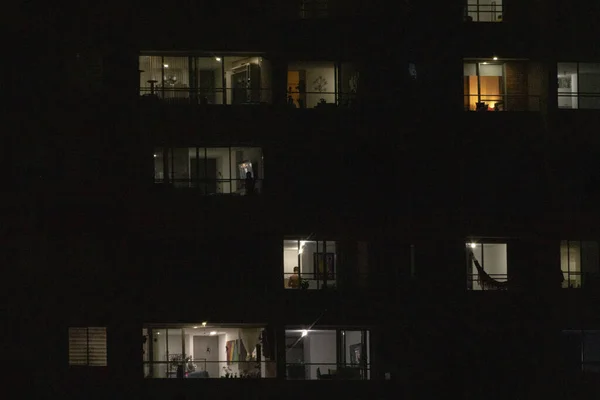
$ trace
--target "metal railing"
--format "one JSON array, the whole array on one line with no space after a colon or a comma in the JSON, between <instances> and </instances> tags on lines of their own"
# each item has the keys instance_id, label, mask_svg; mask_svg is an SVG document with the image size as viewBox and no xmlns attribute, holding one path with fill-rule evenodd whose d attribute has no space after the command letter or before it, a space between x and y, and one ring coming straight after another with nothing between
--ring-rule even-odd
<instances>
[{"instance_id":1,"label":"metal railing","mask_svg":"<svg viewBox=\"0 0 600 400\"><path fill-rule=\"evenodd\" d=\"M216 88L212 89L192 88L183 87L181 88L175 88L159 86L145 86L140 88L140 96L149 99L155 99L170 104L214 105L254 105L271 104L272 89L262 88Z\"/></svg>"},{"instance_id":2,"label":"metal railing","mask_svg":"<svg viewBox=\"0 0 600 400\"><path fill-rule=\"evenodd\" d=\"M558 109L600 109L600 93L578 92L570 92L568 93L558 93Z\"/></svg>"},{"instance_id":3,"label":"metal railing","mask_svg":"<svg viewBox=\"0 0 600 400\"><path fill-rule=\"evenodd\" d=\"M506 284L508 281L508 274L489 274L487 275L495 281L499 283L499 285L495 285L494 283L489 284L485 283L485 280L480 281L480 274L467 274L467 290L478 291L503 290L507 290Z\"/></svg>"},{"instance_id":4,"label":"metal railing","mask_svg":"<svg viewBox=\"0 0 600 400\"><path fill-rule=\"evenodd\" d=\"M523 111L536 112L540 111L540 96L536 95L506 94L499 94L497 95L464 95L464 107L465 111L506 111L510 112L517 111Z\"/></svg>"},{"instance_id":5,"label":"metal railing","mask_svg":"<svg viewBox=\"0 0 600 400\"><path fill-rule=\"evenodd\" d=\"M466 9L466 13L465 18L467 22L503 22L503 5L493 1L489 4L481 4L480 5L478 1L477 4L467 4Z\"/></svg>"},{"instance_id":6,"label":"metal railing","mask_svg":"<svg viewBox=\"0 0 600 400\"><path fill-rule=\"evenodd\" d=\"M302 363L286 363L286 378L289 380L366 380L370 379L370 365L331 363Z\"/></svg>"},{"instance_id":7,"label":"metal railing","mask_svg":"<svg viewBox=\"0 0 600 400\"><path fill-rule=\"evenodd\" d=\"M205 359L193 359L185 362L177 361L143 361L143 372L145 378L158 379L167 379L171 378L188 379L192 379L201 378L205 379L218 378L252 378L257 379L270 378L274 378L276 373L276 361L209 361Z\"/></svg>"},{"instance_id":8,"label":"metal railing","mask_svg":"<svg viewBox=\"0 0 600 400\"><path fill-rule=\"evenodd\" d=\"M357 93L353 92L344 92L336 91L332 92L316 91L307 92L289 91L286 96L288 106L292 108L305 109L313 109L311 108L322 109L336 107L352 107L356 105L358 101Z\"/></svg>"},{"instance_id":9,"label":"metal railing","mask_svg":"<svg viewBox=\"0 0 600 400\"><path fill-rule=\"evenodd\" d=\"M564 279L562 283L561 287L565 289L577 289L596 288L600 287L600 273L588 272L580 272L566 271L562 271Z\"/></svg>"},{"instance_id":10,"label":"metal railing","mask_svg":"<svg viewBox=\"0 0 600 400\"><path fill-rule=\"evenodd\" d=\"M310 272L301 274L291 273L283 273L283 283L285 289L294 290L339 290L341 284L345 290L351 288L351 290L364 288L368 288L369 282L369 273L360 273L354 272L350 274L344 274L345 278L342 283L338 282L339 278L337 274L329 274L325 275L321 274L316 275Z\"/></svg>"},{"instance_id":11,"label":"metal railing","mask_svg":"<svg viewBox=\"0 0 600 400\"><path fill-rule=\"evenodd\" d=\"M155 100L165 104L206 106L215 105L267 105L272 103L272 89L257 89L221 88L209 90L184 88L142 87L139 92L142 99ZM333 107L354 107L358 101L357 93L336 91L332 92L303 92L293 91L287 93L285 100L289 107L301 109L325 109Z\"/></svg>"},{"instance_id":12,"label":"metal railing","mask_svg":"<svg viewBox=\"0 0 600 400\"><path fill-rule=\"evenodd\" d=\"M337 289L336 274L320 274L316 275L311 273L300 274L292 273L284 273L284 284L286 289L315 290L326 290L328 289L333 290Z\"/></svg>"},{"instance_id":13,"label":"metal railing","mask_svg":"<svg viewBox=\"0 0 600 400\"><path fill-rule=\"evenodd\" d=\"M254 192L248 193L246 179L215 179L211 180L207 179L175 178L155 177L155 184L166 186L179 189L193 189L198 192L208 195L241 195L245 196L255 194L261 194L263 191L263 179L254 179Z\"/></svg>"}]
</instances>

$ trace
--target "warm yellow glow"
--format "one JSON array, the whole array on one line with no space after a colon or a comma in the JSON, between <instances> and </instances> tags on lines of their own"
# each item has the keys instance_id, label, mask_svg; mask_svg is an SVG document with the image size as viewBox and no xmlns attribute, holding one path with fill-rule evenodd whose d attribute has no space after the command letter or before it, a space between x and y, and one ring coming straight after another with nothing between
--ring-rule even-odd
<instances>
[{"instance_id":1,"label":"warm yellow glow","mask_svg":"<svg viewBox=\"0 0 600 400\"><path fill-rule=\"evenodd\" d=\"M169 68L169 65L167 64L162 65L165 67L163 68Z\"/></svg>"}]
</instances>

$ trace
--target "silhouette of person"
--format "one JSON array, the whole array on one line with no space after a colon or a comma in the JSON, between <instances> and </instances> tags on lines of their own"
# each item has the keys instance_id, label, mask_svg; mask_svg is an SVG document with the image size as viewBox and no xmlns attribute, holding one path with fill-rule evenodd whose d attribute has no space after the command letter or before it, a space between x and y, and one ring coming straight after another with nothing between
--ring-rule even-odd
<instances>
[{"instance_id":1,"label":"silhouette of person","mask_svg":"<svg viewBox=\"0 0 600 400\"><path fill-rule=\"evenodd\" d=\"M293 98L291 92L292 94L292 88L290 87L288 87L288 92L287 101L288 105L293 105L295 106Z\"/></svg>"},{"instance_id":2,"label":"silhouette of person","mask_svg":"<svg viewBox=\"0 0 600 400\"><path fill-rule=\"evenodd\" d=\"M255 180L252 175L252 174L249 170L246 174L245 183L245 187L246 195L253 195L255 190Z\"/></svg>"},{"instance_id":3,"label":"silhouette of person","mask_svg":"<svg viewBox=\"0 0 600 400\"><path fill-rule=\"evenodd\" d=\"M302 79L300 79L299 83L296 89L298 90L299 94L298 102L299 108L305 108L305 102L306 82Z\"/></svg>"},{"instance_id":4,"label":"silhouette of person","mask_svg":"<svg viewBox=\"0 0 600 400\"><path fill-rule=\"evenodd\" d=\"M298 288L300 285L299 269L297 266L293 268L293 275L290 276L288 280L287 287L290 288Z\"/></svg>"}]
</instances>

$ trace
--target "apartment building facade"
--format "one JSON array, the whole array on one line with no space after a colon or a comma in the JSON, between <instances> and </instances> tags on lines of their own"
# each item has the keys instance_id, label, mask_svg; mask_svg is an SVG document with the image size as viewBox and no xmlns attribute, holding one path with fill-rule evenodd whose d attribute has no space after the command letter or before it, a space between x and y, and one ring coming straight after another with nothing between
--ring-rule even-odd
<instances>
[{"instance_id":1,"label":"apartment building facade","mask_svg":"<svg viewBox=\"0 0 600 400\"><path fill-rule=\"evenodd\" d=\"M176 7L166 4L113 14L91 6L74 29L57 29L56 40L63 38L60 55L50 92L42 92L44 116L23 125L33 139L20 145L28 180L9 213L19 267L10 273L16 282L10 315L22 328L19 359L35 360L31 380L42 395L107 397L121 394L157 398L206 395L272 397L282 392L297 398L328 392L362 398L404 395L425 398L451 393L468 398L590 393L598 366L596 293L599 259L595 181L597 69L591 12L536 2L469 0L430 5L402 2L395 12L378 3L317 1L244 4L188 3ZM57 25L70 17L56 16Z\"/></svg>"}]
</instances>

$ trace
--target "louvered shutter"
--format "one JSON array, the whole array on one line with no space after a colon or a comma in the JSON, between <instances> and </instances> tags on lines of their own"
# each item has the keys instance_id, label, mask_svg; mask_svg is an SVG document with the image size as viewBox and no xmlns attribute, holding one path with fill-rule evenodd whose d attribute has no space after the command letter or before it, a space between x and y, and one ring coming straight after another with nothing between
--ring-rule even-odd
<instances>
[{"instance_id":1,"label":"louvered shutter","mask_svg":"<svg viewBox=\"0 0 600 400\"><path fill-rule=\"evenodd\" d=\"M69 328L69 365L90 366L107 366L107 360L106 328L100 327L92 327L88 328Z\"/></svg>"},{"instance_id":2,"label":"louvered shutter","mask_svg":"<svg viewBox=\"0 0 600 400\"><path fill-rule=\"evenodd\" d=\"M107 339L106 328L100 327L89 327L88 330L88 365L93 366L107 366Z\"/></svg>"}]
</instances>

